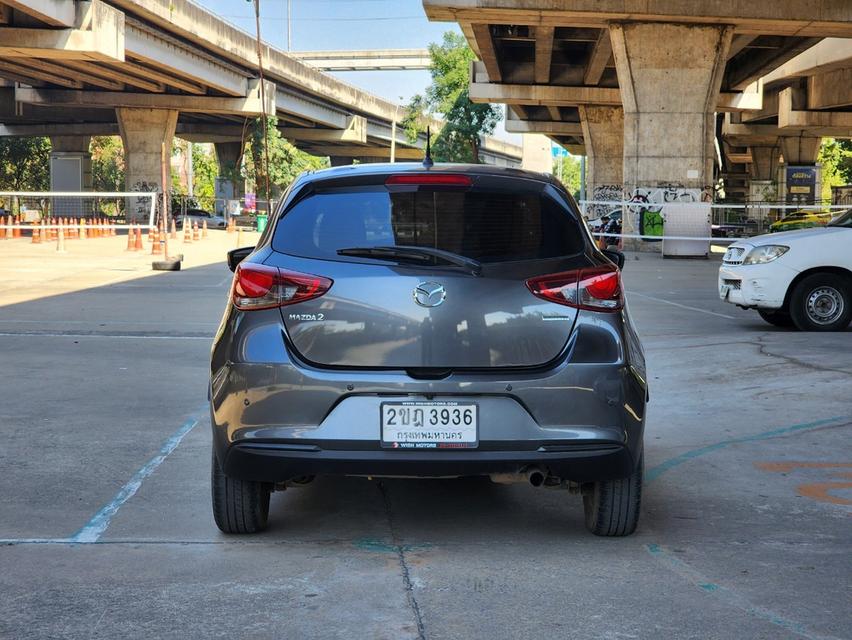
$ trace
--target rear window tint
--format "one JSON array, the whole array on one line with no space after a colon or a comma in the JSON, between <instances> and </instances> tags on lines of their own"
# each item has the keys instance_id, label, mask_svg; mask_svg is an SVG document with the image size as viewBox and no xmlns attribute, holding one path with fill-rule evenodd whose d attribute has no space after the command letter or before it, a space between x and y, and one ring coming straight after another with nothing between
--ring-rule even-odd
<instances>
[{"instance_id":1,"label":"rear window tint","mask_svg":"<svg viewBox=\"0 0 852 640\"><path fill-rule=\"evenodd\" d=\"M327 259L343 259L335 253L342 248L407 245L437 248L488 263L550 258L576 254L583 250L584 240L576 219L564 206L545 194L468 190L445 190L389 191L382 187L363 190L330 191L317 193L299 202L278 221L272 245L276 251L303 257Z\"/></svg>"}]
</instances>

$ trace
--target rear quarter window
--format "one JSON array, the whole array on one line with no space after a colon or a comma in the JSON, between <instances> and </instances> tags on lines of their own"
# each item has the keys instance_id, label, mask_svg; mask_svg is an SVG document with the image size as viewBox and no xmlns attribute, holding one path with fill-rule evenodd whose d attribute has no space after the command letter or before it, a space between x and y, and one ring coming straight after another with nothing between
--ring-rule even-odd
<instances>
[{"instance_id":1,"label":"rear quarter window","mask_svg":"<svg viewBox=\"0 0 852 640\"><path fill-rule=\"evenodd\" d=\"M566 206L545 193L477 190L413 190L391 191L382 187L334 189L315 193L298 202L278 220L272 243L274 250L292 255L310 258L348 260L336 253L342 248L405 245L438 248L488 263L551 258L577 254L584 249L584 240L578 221Z\"/></svg>"}]
</instances>

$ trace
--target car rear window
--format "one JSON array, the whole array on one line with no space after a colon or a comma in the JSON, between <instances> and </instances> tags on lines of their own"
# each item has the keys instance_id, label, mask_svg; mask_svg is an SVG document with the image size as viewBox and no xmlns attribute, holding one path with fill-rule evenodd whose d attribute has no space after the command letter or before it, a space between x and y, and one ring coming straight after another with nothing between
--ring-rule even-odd
<instances>
[{"instance_id":1,"label":"car rear window","mask_svg":"<svg viewBox=\"0 0 852 640\"><path fill-rule=\"evenodd\" d=\"M551 258L579 253L584 246L582 233L575 217L560 203L544 193L471 190L427 190L389 191L383 187L364 189L330 190L316 193L298 202L278 221L272 245L276 251L303 257L327 259L345 259L337 255L337 250L345 248L407 245L441 249L488 263Z\"/></svg>"}]
</instances>

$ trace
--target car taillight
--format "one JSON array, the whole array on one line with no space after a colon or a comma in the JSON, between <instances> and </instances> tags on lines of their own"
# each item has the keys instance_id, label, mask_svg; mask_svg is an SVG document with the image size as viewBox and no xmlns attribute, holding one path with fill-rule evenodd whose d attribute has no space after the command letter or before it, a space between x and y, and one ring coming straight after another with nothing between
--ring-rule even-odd
<instances>
[{"instance_id":1,"label":"car taillight","mask_svg":"<svg viewBox=\"0 0 852 640\"><path fill-rule=\"evenodd\" d=\"M275 267L250 263L240 263L235 273L232 297L234 305L241 310L253 310L270 308L293 304L319 297L326 293L334 282L329 278L289 271Z\"/></svg>"},{"instance_id":2,"label":"car taillight","mask_svg":"<svg viewBox=\"0 0 852 640\"><path fill-rule=\"evenodd\" d=\"M597 311L617 311L623 307L623 298L619 270L614 266L608 265L541 276L527 280L526 285L533 294L545 300L581 309Z\"/></svg>"},{"instance_id":3,"label":"car taillight","mask_svg":"<svg viewBox=\"0 0 852 640\"><path fill-rule=\"evenodd\" d=\"M472 186L472 180L470 176L459 174L448 174L437 172L439 173L422 173L402 174L390 175L384 183L388 186L412 185L417 186L441 186L468 187Z\"/></svg>"}]
</instances>

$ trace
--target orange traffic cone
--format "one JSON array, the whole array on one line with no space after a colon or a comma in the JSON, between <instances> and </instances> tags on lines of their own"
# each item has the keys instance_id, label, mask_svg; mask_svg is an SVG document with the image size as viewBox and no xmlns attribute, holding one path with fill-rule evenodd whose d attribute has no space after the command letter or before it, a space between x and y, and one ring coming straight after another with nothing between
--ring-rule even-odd
<instances>
[{"instance_id":1,"label":"orange traffic cone","mask_svg":"<svg viewBox=\"0 0 852 640\"><path fill-rule=\"evenodd\" d=\"M183 229L184 233L183 242L186 243L192 243L192 237L191 226L184 221Z\"/></svg>"},{"instance_id":2,"label":"orange traffic cone","mask_svg":"<svg viewBox=\"0 0 852 640\"><path fill-rule=\"evenodd\" d=\"M200 240L199 231L197 221L193 223L193 227L192 238L193 242Z\"/></svg>"},{"instance_id":3,"label":"orange traffic cone","mask_svg":"<svg viewBox=\"0 0 852 640\"><path fill-rule=\"evenodd\" d=\"M126 251L135 251L135 232L132 224L128 229Z\"/></svg>"},{"instance_id":4,"label":"orange traffic cone","mask_svg":"<svg viewBox=\"0 0 852 640\"><path fill-rule=\"evenodd\" d=\"M32 237L31 244L37 244L41 243L41 237L39 229L34 222L32 230Z\"/></svg>"},{"instance_id":5,"label":"orange traffic cone","mask_svg":"<svg viewBox=\"0 0 852 640\"><path fill-rule=\"evenodd\" d=\"M141 226L136 228L135 237L134 250L139 251L143 250L143 246Z\"/></svg>"},{"instance_id":6,"label":"orange traffic cone","mask_svg":"<svg viewBox=\"0 0 852 640\"><path fill-rule=\"evenodd\" d=\"M0 239L6 239L6 227L4 226L5 220L1 215L0 218Z\"/></svg>"},{"instance_id":7,"label":"orange traffic cone","mask_svg":"<svg viewBox=\"0 0 852 640\"><path fill-rule=\"evenodd\" d=\"M9 239L12 237L11 233L11 229L7 229L10 225L10 219L8 215L4 218L0 215L0 225L6 225L3 228L3 233L1 237L5 239Z\"/></svg>"},{"instance_id":8,"label":"orange traffic cone","mask_svg":"<svg viewBox=\"0 0 852 640\"><path fill-rule=\"evenodd\" d=\"M111 226L110 225L109 234L112 238L113 237L117 236L117 231L115 227L114 222L108 220Z\"/></svg>"},{"instance_id":9,"label":"orange traffic cone","mask_svg":"<svg viewBox=\"0 0 852 640\"><path fill-rule=\"evenodd\" d=\"M81 218L80 220L79 229L79 238L81 239L85 239L87 238L86 227L86 222L85 218Z\"/></svg>"},{"instance_id":10,"label":"orange traffic cone","mask_svg":"<svg viewBox=\"0 0 852 640\"><path fill-rule=\"evenodd\" d=\"M207 222L208 221L204 220L202 226L202 233L201 238L204 239L208 238L208 227Z\"/></svg>"},{"instance_id":11,"label":"orange traffic cone","mask_svg":"<svg viewBox=\"0 0 852 640\"><path fill-rule=\"evenodd\" d=\"M160 231L154 232L156 236L154 242L152 246L151 254L153 255L162 254L162 249L161 242L163 239L163 233Z\"/></svg>"},{"instance_id":12,"label":"orange traffic cone","mask_svg":"<svg viewBox=\"0 0 852 640\"><path fill-rule=\"evenodd\" d=\"M177 233L176 224L174 218L172 218L171 223L170 235L170 239L177 239Z\"/></svg>"},{"instance_id":13,"label":"orange traffic cone","mask_svg":"<svg viewBox=\"0 0 852 640\"><path fill-rule=\"evenodd\" d=\"M20 228L16 228L14 229L13 230L13 238L20 238L21 236L21 230ZM13 220L13 222L16 227L21 224L20 216L16 216Z\"/></svg>"},{"instance_id":14,"label":"orange traffic cone","mask_svg":"<svg viewBox=\"0 0 852 640\"><path fill-rule=\"evenodd\" d=\"M65 241L64 226L60 225L57 231L57 241L56 252L65 252Z\"/></svg>"}]
</instances>

